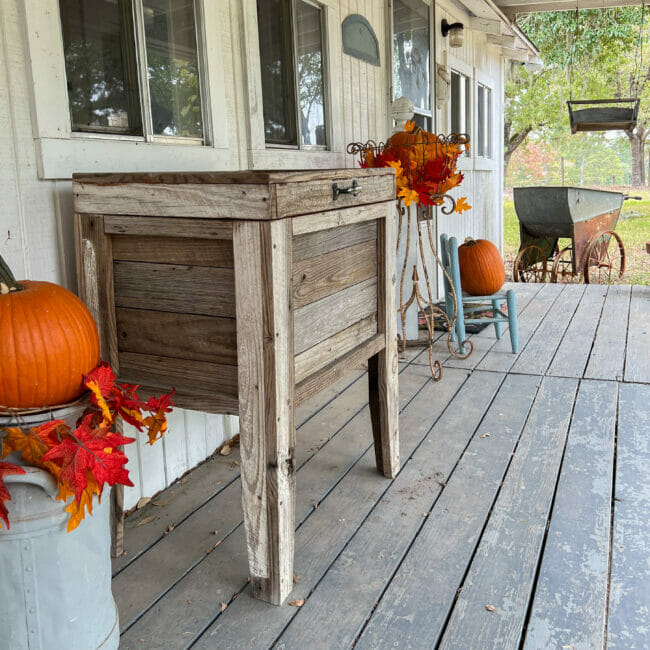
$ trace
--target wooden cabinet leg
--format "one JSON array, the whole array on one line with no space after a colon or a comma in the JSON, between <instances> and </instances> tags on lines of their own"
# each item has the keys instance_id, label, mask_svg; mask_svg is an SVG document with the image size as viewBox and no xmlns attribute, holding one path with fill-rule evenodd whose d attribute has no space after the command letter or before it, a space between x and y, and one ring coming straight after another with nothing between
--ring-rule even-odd
<instances>
[{"instance_id":1,"label":"wooden cabinet leg","mask_svg":"<svg viewBox=\"0 0 650 650\"><path fill-rule=\"evenodd\" d=\"M378 221L378 266L379 270L378 299L378 331L385 334L385 348L369 359L368 366L369 388L369 400L377 466L378 470L387 477L394 478L400 469L399 448L399 405L398 382L398 357L396 333L396 320L397 314L395 298L396 277L395 260L395 209L391 206L387 211L385 218Z\"/></svg>"},{"instance_id":2,"label":"wooden cabinet leg","mask_svg":"<svg viewBox=\"0 0 650 650\"><path fill-rule=\"evenodd\" d=\"M253 596L275 604L282 604L293 587L294 524L295 518L295 454L293 322L291 300L291 219L272 222L240 222L233 225L233 245L235 265L240 431L242 482L242 497Z\"/></svg>"}]
</instances>

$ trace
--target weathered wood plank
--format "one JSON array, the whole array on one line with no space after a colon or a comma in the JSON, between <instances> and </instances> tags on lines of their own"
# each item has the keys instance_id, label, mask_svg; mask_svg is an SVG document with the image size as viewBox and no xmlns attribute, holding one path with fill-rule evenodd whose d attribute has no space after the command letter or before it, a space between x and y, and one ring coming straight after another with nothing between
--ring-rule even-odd
<instances>
[{"instance_id":1,"label":"weathered wood plank","mask_svg":"<svg viewBox=\"0 0 650 650\"><path fill-rule=\"evenodd\" d=\"M322 342L295 357L295 379L297 384L312 374L374 336L377 332L377 320L376 315L372 314Z\"/></svg>"},{"instance_id":2,"label":"weathered wood plank","mask_svg":"<svg viewBox=\"0 0 650 650\"><path fill-rule=\"evenodd\" d=\"M520 441L476 553L457 600L440 644L440 648L504 648L519 647L527 609L555 486L578 381L573 379L546 377L543 381ZM494 611L486 611L486 605L494 606Z\"/></svg>"},{"instance_id":3,"label":"weathered wood plank","mask_svg":"<svg viewBox=\"0 0 650 650\"><path fill-rule=\"evenodd\" d=\"M210 267L123 261L113 262L116 306L191 314L199 314L231 318L235 317L234 274L233 268L216 268Z\"/></svg>"},{"instance_id":4,"label":"weathered wood plank","mask_svg":"<svg viewBox=\"0 0 650 650\"><path fill-rule=\"evenodd\" d=\"M233 242L235 256L237 320L240 325L237 334L237 351L239 379L242 474L242 496L252 588L256 597L280 605L292 588L293 570L295 499L295 454L293 316L291 305L291 225L288 220L267 224L241 222L234 225Z\"/></svg>"},{"instance_id":5,"label":"weathered wood plank","mask_svg":"<svg viewBox=\"0 0 650 650\"><path fill-rule=\"evenodd\" d=\"M247 184L238 188L228 184L221 184L181 182L176 184L140 182L136 180L126 183L102 184L77 181L72 182L76 209L79 213L164 217L180 217L212 219L266 219L273 218L275 206L271 204L269 186L261 184Z\"/></svg>"},{"instance_id":6,"label":"weathered wood plank","mask_svg":"<svg viewBox=\"0 0 650 650\"><path fill-rule=\"evenodd\" d=\"M241 560L246 557L244 531L240 526L207 557L205 552L214 536L211 531L221 527L222 518L228 523L230 509L236 508L241 520L241 501L223 495L209 503L210 510L198 511L185 532L182 525L152 549L156 554L152 560L142 557L143 564L123 580L124 589L116 589L121 620L126 623L145 610L144 615L121 638L121 648L142 647L140 639L144 638L149 646L183 647L211 621L223 602L228 603L233 596L246 586L247 565ZM364 381L357 381L351 388L305 424L297 440L297 521L302 522L315 514L314 504L320 502L367 450L370 442L368 409L364 404L366 389ZM403 374L403 404L407 403L424 385L432 386L422 368L409 368ZM465 377L458 374L441 393L443 403L453 394ZM186 576L190 558L203 561ZM162 563L170 567L169 574L155 569ZM373 470L372 481L381 485L382 481ZM184 561L166 560L177 555L185 556ZM254 600L263 610L268 607L262 601ZM290 608L268 608L274 613ZM164 542L166 549L157 550ZM179 573L174 574L177 565Z\"/></svg>"},{"instance_id":7,"label":"weathered wood plank","mask_svg":"<svg viewBox=\"0 0 650 650\"><path fill-rule=\"evenodd\" d=\"M383 175L365 176L361 174L356 178L334 182L329 178L322 180L312 180L304 182L279 183L275 185L276 191L277 214L278 218L300 215L330 210L336 210L366 204L374 204L379 202L394 201L395 195L395 183L394 170L386 168L390 172ZM355 196L351 194L340 194L336 200L333 196L333 183L336 182L341 187L349 188L356 179L362 191Z\"/></svg>"},{"instance_id":8,"label":"weathered wood plank","mask_svg":"<svg viewBox=\"0 0 650 650\"><path fill-rule=\"evenodd\" d=\"M296 532L296 572L301 578L291 594L290 599L307 599L330 565L338 556L390 484L376 477L374 450L369 449L360 460ZM206 634L198 640L197 648L214 647L215 640L224 647L269 647L297 612L295 608L270 609L261 607L251 598L248 588L216 621ZM444 477L450 472L470 435L460 424L463 420L462 413L469 413L478 418L497 390L503 376L493 373L479 373L469 377L436 425L441 435L429 435L426 444L432 447L432 456L437 459L437 464L426 473L435 482L437 470ZM465 372L450 370L445 381L435 384L430 381L401 414L401 446L403 459L407 459L440 416L442 403L436 397L443 391L451 398Z\"/></svg>"},{"instance_id":9,"label":"weathered wood plank","mask_svg":"<svg viewBox=\"0 0 650 650\"><path fill-rule=\"evenodd\" d=\"M632 382L650 383L650 287L638 285L632 287L630 305L628 335L625 362L625 381Z\"/></svg>"},{"instance_id":10,"label":"weathered wood plank","mask_svg":"<svg viewBox=\"0 0 650 650\"><path fill-rule=\"evenodd\" d=\"M546 315L522 352L518 357L512 367L510 372L539 375L544 375L552 360L558 346L581 299L585 285L573 284L568 284L563 286L562 292Z\"/></svg>"},{"instance_id":11,"label":"weathered wood plank","mask_svg":"<svg viewBox=\"0 0 650 650\"><path fill-rule=\"evenodd\" d=\"M293 265L307 258L317 257L323 254L376 239L377 228L376 219L381 218L383 211L381 206L371 206L376 217L372 220L309 233L302 235L294 235L293 244ZM313 220L314 214L307 219ZM294 232L295 224L299 221L294 221Z\"/></svg>"},{"instance_id":12,"label":"weathered wood plank","mask_svg":"<svg viewBox=\"0 0 650 650\"><path fill-rule=\"evenodd\" d=\"M615 382L583 381L578 392L542 562L523 648L540 649L569 647L581 650L604 647L609 572L610 532L615 431L618 387Z\"/></svg>"},{"instance_id":13,"label":"weathered wood plank","mask_svg":"<svg viewBox=\"0 0 650 650\"><path fill-rule=\"evenodd\" d=\"M295 386L295 400L298 405L353 368L366 361L385 347L385 335L377 334L369 339L310 375Z\"/></svg>"},{"instance_id":14,"label":"weathered wood plank","mask_svg":"<svg viewBox=\"0 0 650 650\"><path fill-rule=\"evenodd\" d=\"M552 308L555 301L561 293L562 285L554 284L545 284L518 320L519 332L519 343L520 355L525 351L526 346L547 312ZM501 338L485 355L476 368L482 370L488 370L504 372L508 371L516 360L517 356L512 354L511 346L507 337Z\"/></svg>"},{"instance_id":15,"label":"weathered wood plank","mask_svg":"<svg viewBox=\"0 0 650 650\"><path fill-rule=\"evenodd\" d=\"M232 222L201 219L165 218L144 216L137 218L132 216L106 215L104 227L106 233L115 235L148 236L154 233L159 236L178 238L193 238L227 240L232 240Z\"/></svg>"},{"instance_id":16,"label":"weathered wood plank","mask_svg":"<svg viewBox=\"0 0 650 650\"><path fill-rule=\"evenodd\" d=\"M232 241L228 239L215 239L183 237L179 238L151 235L146 236L138 235L112 235L112 255L114 260L217 267L233 268L233 260Z\"/></svg>"},{"instance_id":17,"label":"weathered wood plank","mask_svg":"<svg viewBox=\"0 0 650 650\"><path fill-rule=\"evenodd\" d=\"M400 467L399 444L399 420L398 411L399 393L397 380L398 372L398 358L396 324L396 260L395 256L396 238L396 226L392 206L386 210L386 217L378 222L377 254L378 258L378 331L382 333L384 341L383 349L368 359L369 399L377 469L387 477L394 478Z\"/></svg>"},{"instance_id":18,"label":"weathered wood plank","mask_svg":"<svg viewBox=\"0 0 650 650\"><path fill-rule=\"evenodd\" d=\"M441 627L479 535L536 391L536 377L516 378L508 377L490 406L485 394L463 421L462 427L455 426L455 416L445 414L434 427L369 517L333 565L279 640L286 648L317 647L322 629L328 629L328 641L333 648L348 648L381 597L374 615L356 647L382 647L417 648L432 647L436 636L432 631ZM472 441L456 469L448 465L447 453L466 436L472 436ZM454 438L447 449L433 441ZM479 437L487 432L492 432L489 438Z\"/></svg>"},{"instance_id":19,"label":"weathered wood plank","mask_svg":"<svg viewBox=\"0 0 650 650\"><path fill-rule=\"evenodd\" d=\"M296 309L376 276L377 272L377 242L373 240L351 246L293 263L293 305Z\"/></svg>"},{"instance_id":20,"label":"weathered wood plank","mask_svg":"<svg viewBox=\"0 0 650 650\"><path fill-rule=\"evenodd\" d=\"M354 207L338 209L333 209L322 212L311 214L293 219L293 231L294 237L325 230L334 229L348 225L371 221L382 218L385 213L387 203L381 203L379 204L359 205ZM393 198L387 205L395 206L395 202Z\"/></svg>"},{"instance_id":21,"label":"weathered wood plank","mask_svg":"<svg viewBox=\"0 0 650 650\"><path fill-rule=\"evenodd\" d=\"M377 278L373 277L365 281L295 310L294 315L294 341L295 353L299 354L339 332L362 319L377 312Z\"/></svg>"},{"instance_id":22,"label":"weathered wood plank","mask_svg":"<svg viewBox=\"0 0 650 650\"><path fill-rule=\"evenodd\" d=\"M120 364L120 380L130 383L142 384L167 390L175 387L180 393L192 392L206 394L218 393L237 398L237 367L232 365L211 363L204 361L196 361L129 352L121 352L119 356Z\"/></svg>"},{"instance_id":23,"label":"weathered wood plank","mask_svg":"<svg viewBox=\"0 0 650 650\"><path fill-rule=\"evenodd\" d=\"M116 313L119 348L120 352L131 352L158 356L163 355L184 359L231 365L237 365L236 325L235 319L147 310L123 308L116 308Z\"/></svg>"},{"instance_id":24,"label":"weathered wood plank","mask_svg":"<svg viewBox=\"0 0 650 650\"><path fill-rule=\"evenodd\" d=\"M582 378L588 360L607 291L607 287L589 284L585 286L585 291L576 311L559 346L547 373L548 375Z\"/></svg>"},{"instance_id":25,"label":"weathered wood plank","mask_svg":"<svg viewBox=\"0 0 650 650\"><path fill-rule=\"evenodd\" d=\"M630 293L630 287L625 285L610 285L608 290L588 364L585 373L585 378L612 380L615 379L619 380L623 378Z\"/></svg>"},{"instance_id":26,"label":"weathered wood plank","mask_svg":"<svg viewBox=\"0 0 650 650\"><path fill-rule=\"evenodd\" d=\"M650 419L648 407L650 403L650 384L621 384L619 396L619 414L611 573L610 600L607 647L612 649L639 650L650 647L650 626L648 622L650 607L650 565L648 561L648 541L650 537L650 479L648 471L650 464Z\"/></svg>"}]
</instances>

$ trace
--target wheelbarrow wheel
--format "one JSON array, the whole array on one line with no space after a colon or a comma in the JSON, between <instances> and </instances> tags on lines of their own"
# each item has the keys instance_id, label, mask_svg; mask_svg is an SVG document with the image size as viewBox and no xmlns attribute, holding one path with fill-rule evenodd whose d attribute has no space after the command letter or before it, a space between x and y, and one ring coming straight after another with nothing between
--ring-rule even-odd
<instances>
[{"instance_id":1,"label":"wheelbarrow wheel","mask_svg":"<svg viewBox=\"0 0 650 650\"><path fill-rule=\"evenodd\" d=\"M584 264L584 273L585 283L596 284L608 284L621 278L625 271L626 259L624 245L619 235L614 231L608 230L600 233L593 238L589 244L586 252Z\"/></svg>"},{"instance_id":2,"label":"wheelbarrow wheel","mask_svg":"<svg viewBox=\"0 0 650 650\"><path fill-rule=\"evenodd\" d=\"M573 271L573 248L571 246L563 248L556 256L552 266L550 278L551 283L581 283L582 277L579 269L575 274Z\"/></svg>"},{"instance_id":3,"label":"wheelbarrow wheel","mask_svg":"<svg viewBox=\"0 0 650 650\"><path fill-rule=\"evenodd\" d=\"M516 282L535 283L537 282L542 283L546 281L548 270L548 262L546 257L541 248L535 245L530 245L520 250L513 264L513 280Z\"/></svg>"}]
</instances>

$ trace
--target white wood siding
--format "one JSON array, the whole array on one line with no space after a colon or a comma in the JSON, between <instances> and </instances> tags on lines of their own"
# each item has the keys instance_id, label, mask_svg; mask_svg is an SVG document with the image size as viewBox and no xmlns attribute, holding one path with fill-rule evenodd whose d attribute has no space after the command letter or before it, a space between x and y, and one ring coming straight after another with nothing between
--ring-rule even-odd
<instances>
[{"instance_id":1,"label":"white wood siding","mask_svg":"<svg viewBox=\"0 0 650 650\"><path fill-rule=\"evenodd\" d=\"M207 75L213 136L209 147L127 142L119 139L71 136L65 90L65 78L57 0L2 0L0 7L0 184L3 200L0 212L0 251L19 277L54 281L74 289L76 282L73 240L71 176L73 171L143 171L301 167L356 166L356 161L344 151L349 141L385 140L389 132L390 39L387 0L321 0L326 13L332 152L292 152L264 149L259 101L253 106L261 82L256 60L255 0L205 0L203 4ZM133 507L141 496L150 496L168 485L238 432L237 418L177 410L170 419L170 431L161 444L147 446L142 439L128 449L132 479L135 486L125 492L126 508ZM439 226L452 234L482 236L501 243L501 163L492 171L468 171L462 190L474 208L471 212L442 219ZM485 46L485 35L467 30L466 46L453 52L460 59L494 79L494 150L497 161L502 150L500 125L503 78L498 49ZM342 53L340 22L354 12L366 17L374 29L380 44L381 66L377 67ZM439 8L432 26L438 57L441 51L439 24L443 17L453 18L461 12L452 15ZM437 112L437 131L446 130L446 111Z\"/></svg>"}]
</instances>

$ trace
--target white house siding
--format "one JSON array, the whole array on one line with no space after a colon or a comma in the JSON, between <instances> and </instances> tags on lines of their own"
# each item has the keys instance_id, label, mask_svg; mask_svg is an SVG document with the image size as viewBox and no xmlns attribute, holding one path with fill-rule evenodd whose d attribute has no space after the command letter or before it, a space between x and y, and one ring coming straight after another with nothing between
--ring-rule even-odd
<instances>
[{"instance_id":1,"label":"white house siding","mask_svg":"<svg viewBox=\"0 0 650 650\"><path fill-rule=\"evenodd\" d=\"M200 147L124 142L114 139L70 137L57 0L1 0L0 5L0 187L3 195L0 210L0 252L19 276L58 282L74 290L76 283L72 220L73 207L70 178L72 171L139 171L352 166L357 162L344 151L348 141L384 140L389 132L390 53L390 7L379 0L322 0L326 11L332 152L278 152L264 148L261 115L259 74L256 67L255 0L205 0L203 4L209 107L213 128L212 146ZM237 417L212 415L177 409L170 417L170 431L161 443L149 447L141 438L128 448L130 474L136 487L125 490L126 508L134 506L140 497L155 494L202 460L238 431ZM441 220L441 226L452 234L482 236L501 242L500 164L495 172L469 171L462 189L474 207L471 212ZM381 68L342 54L340 23L350 13L364 14L373 27L380 43ZM498 117L502 91L501 62L497 51L485 47L482 35L469 32L466 46L456 53L463 61L494 76L496 82L494 115ZM446 15L438 8L433 28L437 42L439 22ZM495 127L494 152L500 152L501 132ZM446 131L444 111L438 113L438 131Z\"/></svg>"}]
</instances>

